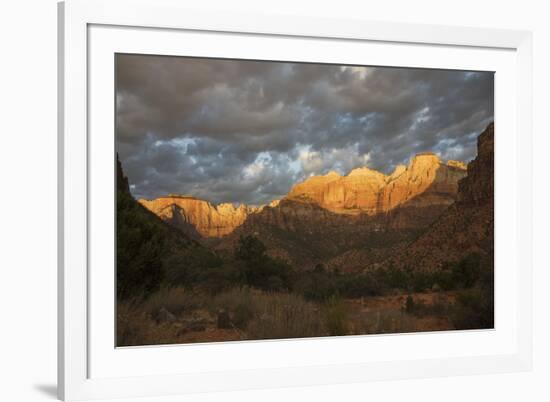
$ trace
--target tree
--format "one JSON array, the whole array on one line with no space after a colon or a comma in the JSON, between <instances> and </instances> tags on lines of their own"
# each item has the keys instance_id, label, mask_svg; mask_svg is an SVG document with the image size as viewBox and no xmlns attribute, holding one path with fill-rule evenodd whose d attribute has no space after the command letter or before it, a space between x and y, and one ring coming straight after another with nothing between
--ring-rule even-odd
<instances>
[{"instance_id":1,"label":"tree","mask_svg":"<svg viewBox=\"0 0 550 402\"><path fill-rule=\"evenodd\" d=\"M266 248L264 244L256 237L251 235L243 236L241 234L235 253L236 260L240 260L253 263L261 262L263 260L267 257L266 252Z\"/></svg>"},{"instance_id":2,"label":"tree","mask_svg":"<svg viewBox=\"0 0 550 402\"><path fill-rule=\"evenodd\" d=\"M235 258L243 273L239 276L250 286L261 288L267 290L283 290L292 288L292 269L286 262L269 257L266 252L267 248L257 237L250 235L240 237L234 252Z\"/></svg>"}]
</instances>

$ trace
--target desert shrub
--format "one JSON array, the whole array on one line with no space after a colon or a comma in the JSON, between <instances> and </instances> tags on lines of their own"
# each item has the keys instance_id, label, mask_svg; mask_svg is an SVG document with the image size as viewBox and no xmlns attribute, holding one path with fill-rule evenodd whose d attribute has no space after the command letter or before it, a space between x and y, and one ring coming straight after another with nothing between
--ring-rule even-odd
<instances>
[{"instance_id":1,"label":"desert shrub","mask_svg":"<svg viewBox=\"0 0 550 402\"><path fill-rule=\"evenodd\" d=\"M413 297L410 295L408 295L406 299L405 307L405 311L410 314L411 314L414 312L415 308L415 303Z\"/></svg>"},{"instance_id":2,"label":"desert shrub","mask_svg":"<svg viewBox=\"0 0 550 402\"><path fill-rule=\"evenodd\" d=\"M222 292L213 296L204 297L205 301L205 305L213 314L222 309L229 311L234 311L242 304L247 305L253 308L253 290L244 286L243 288L232 288Z\"/></svg>"},{"instance_id":3,"label":"desert shrub","mask_svg":"<svg viewBox=\"0 0 550 402\"><path fill-rule=\"evenodd\" d=\"M298 278L294 286L295 290L306 298L306 299L321 302L326 300L338 293L338 283L332 278L331 274L323 271L311 271L302 273Z\"/></svg>"},{"instance_id":4,"label":"desert shrub","mask_svg":"<svg viewBox=\"0 0 550 402\"><path fill-rule=\"evenodd\" d=\"M249 304L240 302L235 308L232 315L231 320L234 326L242 330L245 330L255 314L254 308Z\"/></svg>"},{"instance_id":5,"label":"desert shrub","mask_svg":"<svg viewBox=\"0 0 550 402\"><path fill-rule=\"evenodd\" d=\"M134 302L125 301L118 303L117 308L116 337L116 342L117 346L136 346L174 343L176 339L176 330L170 323L158 325L143 308L143 306Z\"/></svg>"},{"instance_id":6,"label":"desert shrub","mask_svg":"<svg viewBox=\"0 0 550 402\"><path fill-rule=\"evenodd\" d=\"M327 329L331 336L336 336L345 335L349 333L349 326L348 317L349 313L343 301L337 297L333 296L327 302L324 309L324 312Z\"/></svg>"},{"instance_id":7,"label":"desert shrub","mask_svg":"<svg viewBox=\"0 0 550 402\"><path fill-rule=\"evenodd\" d=\"M254 318L249 322L246 331L249 339L271 339L298 338L316 336L321 336L326 334L325 327L318 308L313 304L306 301L298 295L285 293L255 293L252 298L255 314Z\"/></svg>"},{"instance_id":8,"label":"desert shrub","mask_svg":"<svg viewBox=\"0 0 550 402\"><path fill-rule=\"evenodd\" d=\"M379 296L386 292L388 288L387 284L374 273L365 273L363 274L352 274L342 275L336 279L338 290L338 294L343 297L352 298L356 298L366 296Z\"/></svg>"},{"instance_id":9,"label":"desert shrub","mask_svg":"<svg viewBox=\"0 0 550 402\"><path fill-rule=\"evenodd\" d=\"M248 288L233 288L218 294L213 297L205 297L205 306L213 315L217 314L221 311L227 311L230 317L231 324L236 327L243 330L245 329L251 319L257 314L253 291Z\"/></svg>"},{"instance_id":10,"label":"desert shrub","mask_svg":"<svg viewBox=\"0 0 550 402\"><path fill-rule=\"evenodd\" d=\"M456 288L456 284L455 284L452 272L445 270L440 270L442 271L437 271L432 274L433 276L434 285L437 284L439 288L446 291L451 290Z\"/></svg>"},{"instance_id":11,"label":"desert shrub","mask_svg":"<svg viewBox=\"0 0 550 402\"><path fill-rule=\"evenodd\" d=\"M142 310L153 316L163 307L170 312L176 315L180 315L186 312L194 310L200 307L200 297L191 291L181 287L164 287L147 298L141 305Z\"/></svg>"},{"instance_id":12,"label":"desert shrub","mask_svg":"<svg viewBox=\"0 0 550 402\"><path fill-rule=\"evenodd\" d=\"M116 342L117 346L123 346L138 345L143 343L144 334L146 326L146 322L149 318L146 313L137 308L130 303L118 303L117 308L116 337Z\"/></svg>"},{"instance_id":13,"label":"desert shrub","mask_svg":"<svg viewBox=\"0 0 550 402\"><path fill-rule=\"evenodd\" d=\"M265 245L257 237L250 235L243 236L241 235L238 242L234 252L236 259L252 263L253 264L258 264L262 262L267 258L266 249Z\"/></svg>"},{"instance_id":14,"label":"desert shrub","mask_svg":"<svg viewBox=\"0 0 550 402\"><path fill-rule=\"evenodd\" d=\"M481 286L477 286L472 288L459 291L451 317L453 323L456 329L485 329L494 327L494 293L489 289Z\"/></svg>"},{"instance_id":15,"label":"desert shrub","mask_svg":"<svg viewBox=\"0 0 550 402\"><path fill-rule=\"evenodd\" d=\"M482 259L480 255L474 253L465 257L452 267L452 280L456 287L468 288L473 286L481 277L482 263Z\"/></svg>"},{"instance_id":16,"label":"desert shrub","mask_svg":"<svg viewBox=\"0 0 550 402\"><path fill-rule=\"evenodd\" d=\"M326 269L323 263L317 263L315 266L313 271L316 273L325 273L326 271Z\"/></svg>"},{"instance_id":17,"label":"desert shrub","mask_svg":"<svg viewBox=\"0 0 550 402\"><path fill-rule=\"evenodd\" d=\"M224 265L224 261L218 256L209 250L197 244L193 244L185 248L174 248L167 250L163 258L166 274L166 282L173 286L182 286L189 287L210 281L212 276L219 276L215 279L223 285L227 281L233 282L230 269Z\"/></svg>"},{"instance_id":18,"label":"desert shrub","mask_svg":"<svg viewBox=\"0 0 550 402\"><path fill-rule=\"evenodd\" d=\"M281 291L290 290L293 285L294 273L292 267L284 261L272 258L267 255L265 246L257 237L250 235L245 236L241 236L234 252L239 274L237 275L244 284L261 289L273 291Z\"/></svg>"},{"instance_id":19,"label":"desert shrub","mask_svg":"<svg viewBox=\"0 0 550 402\"><path fill-rule=\"evenodd\" d=\"M162 235L159 229L157 218L152 216L128 194L118 191L117 198L117 295L120 300L137 295L147 295L159 288L164 276L164 271L161 260L162 251Z\"/></svg>"},{"instance_id":20,"label":"desert shrub","mask_svg":"<svg viewBox=\"0 0 550 402\"><path fill-rule=\"evenodd\" d=\"M406 313L400 309L389 309L380 309L372 313L366 314L359 318L356 324L356 332L360 334L373 334L396 333L412 332L417 330L414 317L411 315Z\"/></svg>"}]
</instances>

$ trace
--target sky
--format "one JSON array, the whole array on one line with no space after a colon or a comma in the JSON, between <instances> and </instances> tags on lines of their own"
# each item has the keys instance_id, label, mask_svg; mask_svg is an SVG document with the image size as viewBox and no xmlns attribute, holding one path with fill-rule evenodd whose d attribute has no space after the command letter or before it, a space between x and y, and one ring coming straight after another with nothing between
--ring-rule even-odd
<instances>
[{"instance_id":1,"label":"sky","mask_svg":"<svg viewBox=\"0 0 550 402\"><path fill-rule=\"evenodd\" d=\"M421 152L435 152L444 161L451 159L468 161L476 157L476 138L494 118L494 77L492 72L479 72L258 61L119 54L116 60L116 147L134 197L151 199L172 193L192 195L216 204L225 202L261 205L284 196L294 184L312 175L325 174L333 170L345 175L354 168L366 166L388 174L399 164L407 164L412 156Z\"/></svg>"}]
</instances>

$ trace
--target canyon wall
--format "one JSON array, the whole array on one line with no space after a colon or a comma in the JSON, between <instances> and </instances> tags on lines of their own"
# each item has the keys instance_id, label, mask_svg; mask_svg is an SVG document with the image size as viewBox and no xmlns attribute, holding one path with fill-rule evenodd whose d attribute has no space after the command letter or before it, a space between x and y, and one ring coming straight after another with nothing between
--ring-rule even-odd
<instances>
[{"instance_id":1,"label":"canyon wall","mask_svg":"<svg viewBox=\"0 0 550 402\"><path fill-rule=\"evenodd\" d=\"M260 219L253 219L257 226L262 219L271 224L276 223L280 228L285 230L304 223L302 217L311 221L325 220L327 224L336 219L332 215L368 216L383 215L386 221L376 220L377 224L395 228L412 228L423 227L432 221L447 207L455 201L458 189L458 181L466 176L465 163L450 160L446 165L434 154L426 153L413 157L408 166L398 165L392 174L386 175L366 167L354 169L348 175L342 176L334 171L322 176L313 176L304 181L293 186L281 205L277 200L266 206L254 207L243 205L223 204L213 205L207 201L188 196L171 195L153 200L139 200L140 203L166 221L190 234L194 231L201 237L221 237L229 234L242 225L250 216L260 214ZM302 204L310 204L319 208L306 207Z\"/></svg>"},{"instance_id":2,"label":"canyon wall","mask_svg":"<svg viewBox=\"0 0 550 402\"><path fill-rule=\"evenodd\" d=\"M193 235L194 230L202 237L221 237L232 232L245 221L250 214L256 212L258 208L247 206L242 204L237 207L229 203L220 204L215 206L205 200L201 200L190 196L170 195L152 200L139 199L139 203L167 222L189 234Z\"/></svg>"}]
</instances>

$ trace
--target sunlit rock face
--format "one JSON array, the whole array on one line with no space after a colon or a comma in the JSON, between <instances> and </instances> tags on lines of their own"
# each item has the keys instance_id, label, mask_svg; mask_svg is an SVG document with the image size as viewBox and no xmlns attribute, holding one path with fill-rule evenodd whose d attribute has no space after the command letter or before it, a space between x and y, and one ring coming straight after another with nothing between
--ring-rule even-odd
<instances>
[{"instance_id":1,"label":"sunlit rock face","mask_svg":"<svg viewBox=\"0 0 550 402\"><path fill-rule=\"evenodd\" d=\"M377 202L380 189L384 186L386 176L383 174L368 168L360 168L352 170L347 176L341 176L334 172L331 172L324 176L314 176L309 178L305 181L294 186L291 190L287 197L289 199L313 202L320 206L332 212L353 214L362 213L373 214L377 212Z\"/></svg>"},{"instance_id":2,"label":"sunlit rock face","mask_svg":"<svg viewBox=\"0 0 550 402\"><path fill-rule=\"evenodd\" d=\"M346 176L341 176L336 173L332 172L324 176L314 176L301 183L294 186L286 198L290 199L314 202L323 208L335 213L358 214L362 213L372 215L388 212L402 205L421 207L436 205L448 206L454 202L458 188L458 181L466 176L465 165L454 162L450 164L443 164L435 154L427 153L415 156L407 166L401 165L397 166L393 173L388 176L368 168L361 168L353 170Z\"/></svg>"},{"instance_id":3,"label":"sunlit rock face","mask_svg":"<svg viewBox=\"0 0 550 402\"><path fill-rule=\"evenodd\" d=\"M435 154L426 153L415 156L406 168L399 166L381 190L379 196L378 212L388 212L399 206L422 207L427 207L435 205L450 205L455 201L458 188L458 182L468 174L463 166L444 165Z\"/></svg>"},{"instance_id":4,"label":"sunlit rock face","mask_svg":"<svg viewBox=\"0 0 550 402\"><path fill-rule=\"evenodd\" d=\"M220 237L229 234L246 220L249 214L256 212L259 208L251 207L242 204L237 207L230 203L225 203L215 206L207 201L188 196L171 195L153 200L140 199L139 202L162 219L187 232L191 231L193 227L201 237Z\"/></svg>"},{"instance_id":5,"label":"sunlit rock face","mask_svg":"<svg viewBox=\"0 0 550 402\"><path fill-rule=\"evenodd\" d=\"M377 217L377 227L381 225L394 229L405 228L418 228L428 225L447 207L455 201L458 188L458 181L466 176L467 171L463 163L452 161L445 164L433 153L417 154L407 166L399 164L389 176L366 167L354 169L347 175L343 176L333 171L321 176L313 176L304 181L293 186L288 195L281 200L275 200L265 206L254 207L243 205L236 206L230 203L214 205L206 201L190 196L171 195L153 200L139 200L140 203L164 220L191 235L195 234L199 237L221 237L226 236L245 223L250 216L261 214L254 220L255 226L260 225L263 220L284 230L315 220L325 219L327 224L334 221L334 215Z\"/></svg>"},{"instance_id":6,"label":"sunlit rock face","mask_svg":"<svg viewBox=\"0 0 550 402\"><path fill-rule=\"evenodd\" d=\"M467 165L465 162L453 160L446 161L448 166L457 168L465 170L467 169Z\"/></svg>"}]
</instances>

